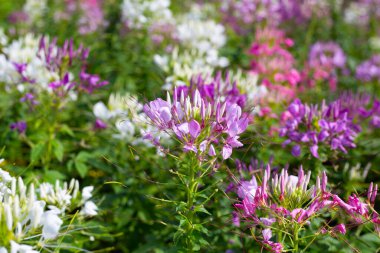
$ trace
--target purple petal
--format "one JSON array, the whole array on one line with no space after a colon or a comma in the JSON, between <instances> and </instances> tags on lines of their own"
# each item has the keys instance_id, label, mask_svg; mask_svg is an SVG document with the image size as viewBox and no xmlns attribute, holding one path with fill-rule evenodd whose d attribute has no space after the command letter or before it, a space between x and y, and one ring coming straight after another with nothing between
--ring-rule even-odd
<instances>
[{"instance_id":1,"label":"purple petal","mask_svg":"<svg viewBox=\"0 0 380 253\"><path fill-rule=\"evenodd\" d=\"M225 144L222 150L222 155L224 160L228 159L231 156L232 152L232 148L231 146L227 144L226 146Z\"/></svg>"},{"instance_id":2,"label":"purple petal","mask_svg":"<svg viewBox=\"0 0 380 253\"><path fill-rule=\"evenodd\" d=\"M198 137L200 133L201 129L200 125L197 121L193 120L192 119L189 123L188 127L189 129L190 134L194 139Z\"/></svg>"},{"instance_id":3,"label":"purple petal","mask_svg":"<svg viewBox=\"0 0 380 253\"><path fill-rule=\"evenodd\" d=\"M300 145L297 145L293 146L293 147L291 151L291 154L296 157L300 156L301 152L301 148Z\"/></svg>"},{"instance_id":4,"label":"purple petal","mask_svg":"<svg viewBox=\"0 0 380 253\"><path fill-rule=\"evenodd\" d=\"M310 151L315 158L319 158L318 151L318 145L314 145L310 147Z\"/></svg>"}]
</instances>

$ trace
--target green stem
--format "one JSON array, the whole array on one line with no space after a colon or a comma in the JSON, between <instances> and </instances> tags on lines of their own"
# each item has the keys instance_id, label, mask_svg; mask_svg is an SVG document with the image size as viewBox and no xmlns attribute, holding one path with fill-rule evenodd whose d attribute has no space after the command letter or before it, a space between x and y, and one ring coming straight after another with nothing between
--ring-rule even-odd
<instances>
[{"instance_id":1,"label":"green stem","mask_svg":"<svg viewBox=\"0 0 380 253\"><path fill-rule=\"evenodd\" d=\"M294 237L293 244L294 252L299 252L298 247L298 240L299 242L298 234L299 230L297 225L294 230L294 232L293 239Z\"/></svg>"},{"instance_id":2,"label":"green stem","mask_svg":"<svg viewBox=\"0 0 380 253\"><path fill-rule=\"evenodd\" d=\"M197 170L198 166L197 161L193 156L191 159L190 166L188 166L188 173L189 179L187 185L186 183L187 191L187 210L186 215L185 215L189 224L189 225L186 232L186 240L187 248L188 252L193 252L193 243L191 239L191 237L194 227L194 205L196 201L195 197L197 193L198 187L198 183L195 177L195 171L199 171Z\"/></svg>"}]
</instances>

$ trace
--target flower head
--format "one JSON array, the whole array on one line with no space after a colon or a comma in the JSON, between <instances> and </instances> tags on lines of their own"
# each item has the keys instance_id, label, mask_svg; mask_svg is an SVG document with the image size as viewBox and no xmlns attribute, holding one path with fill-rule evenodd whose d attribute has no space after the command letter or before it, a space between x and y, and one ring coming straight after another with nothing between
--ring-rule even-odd
<instances>
[{"instance_id":1,"label":"flower head","mask_svg":"<svg viewBox=\"0 0 380 253\"><path fill-rule=\"evenodd\" d=\"M159 98L145 105L144 106L144 112L150 119L155 126L162 130L174 133L176 137L182 144L184 151L190 151L201 155L206 154L213 155L216 151L215 146L222 146L221 153L224 159L229 158L233 149L243 145L239 140L239 135L244 132L248 125L249 120L247 115L243 113L241 107L235 103L219 102L219 99L212 100L206 93L201 94L198 89L191 91L186 96L183 89L181 90L175 89L172 100L169 95L166 101Z\"/></svg>"},{"instance_id":2,"label":"flower head","mask_svg":"<svg viewBox=\"0 0 380 253\"><path fill-rule=\"evenodd\" d=\"M281 137L285 137L288 139L282 144L285 146L291 143L295 144L292 149L292 154L295 156L299 156L301 152L301 145L305 145L308 146L311 153L314 157L319 158L318 150L321 144L325 144L332 150L339 150L345 153L347 152L347 148L355 148L354 139L360 131L360 129L357 125L353 123L353 120L348 113L343 103L339 100L333 102L327 105L324 102L320 108L317 107L319 106L303 104L298 98L289 105L288 109L283 115L284 121L279 133Z\"/></svg>"}]
</instances>

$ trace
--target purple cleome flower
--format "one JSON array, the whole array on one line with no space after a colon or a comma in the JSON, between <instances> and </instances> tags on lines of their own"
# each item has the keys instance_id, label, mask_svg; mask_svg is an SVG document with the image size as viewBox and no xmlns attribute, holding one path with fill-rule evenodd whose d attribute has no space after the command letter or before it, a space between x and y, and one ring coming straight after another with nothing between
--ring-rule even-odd
<instances>
[{"instance_id":1,"label":"purple cleome flower","mask_svg":"<svg viewBox=\"0 0 380 253\"><path fill-rule=\"evenodd\" d=\"M14 123L13 122L10 126L10 129L16 131L21 134L25 133L25 132L27 128L27 123L24 121L19 121Z\"/></svg>"},{"instance_id":2,"label":"purple cleome flower","mask_svg":"<svg viewBox=\"0 0 380 253\"><path fill-rule=\"evenodd\" d=\"M161 130L172 132L182 144L184 152L193 152L202 155L214 156L221 153L224 160L230 157L234 148L244 146L239 140L239 135L245 131L248 125L249 121L248 115L242 112L241 107L227 98L224 102L220 102L221 97L214 97L215 87L201 84L198 78L197 87L203 88L202 93L192 85L190 88L183 87L175 88L172 100L169 95L166 102L159 98L145 105L144 106L144 112L157 127ZM217 151L219 146L221 146L221 151Z\"/></svg>"},{"instance_id":3,"label":"purple cleome flower","mask_svg":"<svg viewBox=\"0 0 380 253\"><path fill-rule=\"evenodd\" d=\"M301 145L308 146L311 153L314 157L319 158L318 150L321 145L327 146L332 150L339 150L346 153L348 148L355 148L354 139L361 130L359 125L354 124L352 114L349 110L350 100L342 98L327 105L324 102L321 107L304 104L298 99L292 102L285 113L281 116L284 120L279 133L280 137L286 137L287 139L283 144L283 146L294 143L291 154L298 157L301 153Z\"/></svg>"},{"instance_id":4,"label":"purple cleome flower","mask_svg":"<svg viewBox=\"0 0 380 253\"><path fill-rule=\"evenodd\" d=\"M57 46L57 38L53 39L50 43L42 36L39 46L39 50L37 56L43 60L47 69L51 71L61 73L60 80L51 82L48 86L61 95L65 95L70 90L75 88L75 87L88 93L92 93L96 89L108 84L108 81L102 81L98 75L86 73L87 65L86 61L89 55L89 50L80 45L76 50L74 47L73 40L66 40L62 47ZM75 66L79 66L81 70L78 81L72 80L71 81L69 69Z\"/></svg>"},{"instance_id":5,"label":"purple cleome flower","mask_svg":"<svg viewBox=\"0 0 380 253\"><path fill-rule=\"evenodd\" d=\"M380 80L380 55L378 54L379 55L374 55L369 59L361 63L356 69L356 78L364 82L368 82L375 81L379 82Z\"/></svg>"},{"instance_id":6,"label":"purple cleome flower","mask_svg":"<svg viewBox=\"0 0 380 253\"><path fill-rule=\"evenodd\" d=\"M344 201L327 189L327 176L324 171L321 177L317 177L315 185L309 186L311 172L305 173L301 166L298 172L298 176L289 175L287 170L282 170L280 174L272 173L269 164L265 170L260 184L255 184L256 180L246 181L255 185L255 190L250 186L250 196L245 195L241 202L235 205L238 211L234 213L236 221L236 215L238 214L240 218L240 224L246 223L251 227L253 226L261 230L263 238L261 242L265 248L267 248L273 252L281 252L283 245L270 240L272 236L271 228L282 225L280 230L284 230L284 220L289 225L289 229L293 228L292 223L297 223L299 227L309 224L310 220L322 214L341 210L348 216L342 217L349 222L353 220L359 224L364 221L370 220L375 226L375 230L378 226L378 213L372 209L377 193L377 187L371 183L368 192L367 200L365 203L355 195L350 196L347 202ZM331 228L331 232L345 234L346 232L345 224L343 223ZM239 198L241 194L242 189L238 188ZM322 228L322 232L327 232L326 228ZM245 187L248 185L242 184L240 187Z\"/></svg>"}]
</instances>

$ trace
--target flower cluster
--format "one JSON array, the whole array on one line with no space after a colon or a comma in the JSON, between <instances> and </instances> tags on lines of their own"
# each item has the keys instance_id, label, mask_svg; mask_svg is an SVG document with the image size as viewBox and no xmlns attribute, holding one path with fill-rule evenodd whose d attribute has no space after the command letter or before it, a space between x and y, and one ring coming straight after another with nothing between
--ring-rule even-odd
<instances>
[{"instance_id":1,"label":"flower cluster","mask_svg":"<svg viewBox=\"0 0 380 253\"><path fill-rule=\"evenodd\" d=\"M54 17L56 21L67 20L71 20L73 16L78 15L79 19L75 21L78 28L78 32L81 34L88 34L93 33L99 30L107 25L102 8L102 0L65 0L64 2L65 10L58 10L54 13Z\"/></svg>"},{"instance_id":2,"label":"flower cluster","mask_svg":"<svg viewBox=\"0 0 380 253\"><path fill-rule=\"evenodd\" d=\"M224 22L230 25L237 33L245 33L251 30L254 24L263 23L273 26L277 26L280 24L289 20L293 20L299 23L310 19L314 16L321 17L328 15L330 7L328 1L320 0L299 1L295 0L281 1L255 0L224 0L220 9L223 15Z\"/></svg>"},{"instance_id":3,"label":"flower cluster","mask_svg":"<svg viewBox=\"0 0 380 253\"><path fill-rule=\"evenodd\" d=\"M285 146L291 143L295 144L292 148L292 154L298 157L301 153L301 144L307 145L309 148L311 153L314 157L319 158L318 149L322 143L329 146L331 150L339 150L345 153L347 152L346 148L355 148L354 140L360 130L358 126L354 124L347 111L339 100L331 103L327 106L324 102L321 107L303 104L298 98L289 105L289 106L286 112L282 114L283 124L279 133L280 137L285 137L288 139L282 144Z\"/></svg>"},{"instance_id":4,"label":"flower cluster","mask_svg":"<svg viewBox=\"0 0 380 253\"><path fill-rule=\"evenodd\" d=\"M295 95L296 87L300 80L300 73L294 68L295 62L294 58L287 48L293 46L293 41L285 36L284 32L278 29L269 27L256 31L255 41L251 46L249 52L255 57L251 64L251 70L260 76L262 82L274 95L274 100L292 99Z\"/></svg>"},{"instance_id":5,"label":"flower cluster","mask_svg":"<svg viewBox=\"0 0 380 253\"><path fill-rule=\"evenodd\" d=\"M0 252L26 252L30 253L39 252L38 248L45 247L50 247L44 242L54 240L60 237L60 231L64 223L69 217L69 213L77 209L81 209L77 217L78 218L97 215L97 206L90 199L92 196L93 186L89 186L80 191L78 181L73 179L69 184L65 183L63 185L57 181L55 185L48 183L42 183L36 189L33 183L26 187L21 177L16 178L11 176L8 172L0 169L0 218Z\"/></svg>"},{"instance_id":6,"label":"flower cluster","mask_svg":"<svg viewBox=\"0 0 380 253\"><path fill-rule=\"evenodd\" d=\"M204 17L203 13L207 11L206 7L202 8L197 5L193 5L191 11L183 15L176 17L175 21L172 25L172 33L171 37L176 38L173 42L174 49L168 54L154 56L155 61L169 76L166 80L168 84L165 88L170 89L172 84L176 84L190 79L190 77L196 74L205 74L213 72L215 68L223 68L229 65L228 59L219 55L219 51L226 43L226 38L224 26Z\"/></svg>"},{"instance_id":7,"label":"flower cluster","mask_svg":"<svg viewBox=\"0 0 380 253\"><path fill-rule=\"evenodd\" d=\"M231 156L233 148L241 147L243 145L239 140L239 135L245 131L248 125L249 121L248 115L244 114L240 106L235 103L221 102L217 99L209 96L202 92L203 97L198 89L188 91L186 97L184 89L175 89L172 100L169 95L167 100L157 99L145 105L144 106L144 112L149 117L153 124L161 130L170 133L174 133L176 137L181 143L185 152L194 152L201 156L205 155L214 156L217 154L219 146L223 146L221 152L224 160Z\"/></svg>"},{"instance_id":8,"label":"flower cluster","mask_svg":"<svg viewBox=\"0 0 380 253\"><path fill-rule=\"evenodd\" d=\"M164 133L160 133L152 126L148 124L148 120L143 112L143 105L134 97L128 94L122 96L119 94L111 94L107 107L103 102L96 103L93 108L93 112L96 117L95 126L96 129L105 129L110 127L113 125L116 129L116 133L112 135L113 138L127 141L133 145L142 144L150 146L152 145L149 140L143 138L148 132L152 134L154 133L157 138L161 139L165 142L170 138Z\"/></svg>"},{"instance_id":9,"label":"flower cluster","mask_svg":"<svg viewBox=\"0 0 380 253\"><path fill-rule=\"evenodd\" d=\"M355 1L351 2L345 10L344 15L344 20L349 24L353 24L359 26L363 28L368 27L371 18L378 19L380 16L379 6L379 2L376 0L358 0L360 1Z\"/></svg>"},{"instance_id":10,"label":"flower cluster","mask_svg":"<svg viewBox=\"0 0 380 253\"><path fill-rule=\"evenodd\" d=\"M313 87L319 82L324 81L328 81L331 90L335 90L337 83L337 70L345 71L346 57L342 49L337 43L333 42L316 42L310 49L308 62L305 66L303 73L303 79L307 84L309 86Z\"/></svg>"},{"instance_id":11,"label":"flower cluster","mask_svg":"<svg viewBox=\"0 0 380 253\"><path fill-rule=\"evenodd\" d=\"M301 166L298 172L298 176L289 175L287 170L282 170L281 173L272 173L270 166L267 166L260 184L256 180L255 176L249 181L242 181L238 189L238 195L243 201L235 205L239 211L239 215L243 222L258 229L262 234L261 242L263 247L273 252L280 252L288 248L298 249L298 235L299 231L307 227L314 218L319 217L326 217L327 213L331 218L334 212L339 211L343 211L346 222L356 221L357 226L367 219L374 224L376 229L378 225L378 215L373 209L374 202L377 194L377 185L370 184L367 201L363 201L355 195L350 196L347 202L344 201L336 195L328 191L327 186L327 178L326 173L322 173L322 177L317 177L315 185L309 186L310 178L311 175L310 170L306 175ZM346 227L343 223L333 227L329 227L327 223L322 225L320 232L321 234L328 233L346 233ZM277 235L277 242L271 241L273 229Z\"/></svg>"},{"instance_id":12,"label":"flower cluster","mask_svg":"<svg viewBox=\"0 0 380 253\"><path fill-rule=\"evenodd\" d=\"M242 28L247 27L253 23L267 21L271 22L271 25L280 23L281 17L279 11L281 7L279 2L272 1L254 0L243 0L235 1L231 0L227 0L223 2L221 7L221 11L224 15L224 22L228 23L234 30L240 33L247 32Z\"/></svg>"},{"instance_id":13,"label":"flower cluster","mask_svg":"<svg viewBox=\"0 0 380 253\"><path fill-rule=\"evenodd\" d=\"M47 6L47 0L27 0L24 5L23 8L23 13L25 13L27 17L28 21L28 23L33 24L40 25L43 18L48 9Z\"/></svg>"},{"instance_id":14,"label":"flower cluster","mask_svg":"<svg viewBox=\"0 0 380 253\"><path fill-rule=\"evenodd\" d=\"M168 21L172 19L172 13L170 9L170 0L124 0L121 6L122 16L122 20L128 28L135 29L140 29L144 27L148 27L153 24L157 22Z\"/></svg>"},{"instance_id":15,"label":"flower cluster","mask_svg":"<svg viewBox=\"0 0 380 253\"><path fill-rule=\"evenodd\" d=\"M356 69L356 78L364 82L372 82L370 81L376 82L380 82L380 55L376 54L378 55L374 55L369 59L361 63Z\"/></svg>"},{"instance_id":16,"label":"flower cluster","mask_svg":"<svg viewBox=\"0 0 380 253\"><path fill-rule=\"evenodd\" d=\"M186 85L178 86L175 88L178 94L184 93L185 96L192 94L197 90L198 90L202 98L206 101L212 104L219 102L226 103L228 106L233 104L237 104L244 110L246 105L247 99L247 94L241 93L238 87L238 83L236 81L232 81L228 73L223 79L221 72L218 72L214 78L205 78L201 75L195 76L191 79L189 87Z\"/></svg>"},{"instance_id":17,"label":"flower cluster","mask_svg":"<svg viewBox=\"0 0 380 253\"><path fill-rule=\"evenodd\" d=\"M339 102L340 110L347 113L349 118L351 118L356 125L357 130L360 132L361 128L359 124L363 125L364 120L369 120L369 125L375 128L380 128L380 101L377 99L366 93L360 93L344 92L336 101L337 104Z\"/></svg>"},{"instance_id":18,"label":"flower cluster","mask_svg":"<svg viewBox=\"0 0 380 253\"><path fill-rule=\"evenodd\" d=\"M45 37L36 37L28 33L27 35L3 47L4 54L0 54L0 65L4 70L0 75L0 80L6 84L11 88L16 84L19 91L23 93L25 92L33 94L45 90L52 92L62 97L67 95L74 96L74 89L84 91L90 93L95 89L108 84L108 82L100 80L99 76L87 73L87 67L86 60L89 54L89 50L80 45L76 50L72 40L66 40L62 47L57 45L56 39L50 40ZM79 69L80 73L77 77L75 73Z\"/></svg>"}]
</instances>

